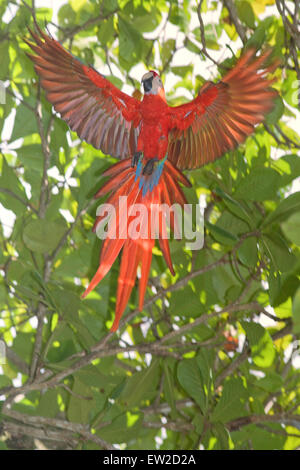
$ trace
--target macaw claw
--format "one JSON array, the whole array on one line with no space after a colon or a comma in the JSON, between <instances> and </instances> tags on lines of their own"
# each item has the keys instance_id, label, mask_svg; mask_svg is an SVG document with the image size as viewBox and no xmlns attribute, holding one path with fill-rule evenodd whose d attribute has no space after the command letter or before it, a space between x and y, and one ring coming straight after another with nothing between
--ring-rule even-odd
<instances>
[{"instance_id":1,"label":"macaw claw","mask_svg":"<svg viewBox=\"0 0 300 470\"><path fill-rule=\"evenodd\" d=\"M137 152L133 155L131 163L131 167L134 168L138 163L142 154L142 152L140 151L138 152Z\"/></svg>"},{"instance_id":2,"label":"macaw claw","mask_svg":"<svg viewBox=\"0 0 300 470\"><path fill-rule=\"evenodd\" d=\"M154 163L158 160L155 158L151 159L149 159L146 163L143 169L142 174L145 175L152 175L154 168Z\"/></svg>"}]
</instances>

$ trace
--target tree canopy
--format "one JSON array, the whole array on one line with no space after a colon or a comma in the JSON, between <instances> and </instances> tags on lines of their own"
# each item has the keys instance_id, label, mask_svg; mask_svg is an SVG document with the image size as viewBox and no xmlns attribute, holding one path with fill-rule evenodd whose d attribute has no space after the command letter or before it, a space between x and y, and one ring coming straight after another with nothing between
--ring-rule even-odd
<instances>
[{"instance_id":1,"label":"tree canopy","mask_svg":"<svg viewBox=\"0 0 300 470\"><path fill-rule=\"evenodd\" d=\"M1 357L0 394L0 449L297 449L300 445L300 392L299 369L300 299L300 139L298 135L300 94L299 36L299 2L275 0L199 0L73 0L56 2L28 0L20 1L0 0L0 137L0 310L0 341L7 358ZM143 313L138 311L136 286L117 333L108 332L114 317L119 261L86 300L79 298L98 267L101 242L92 230L98 203L93 197L102 182L101 173L116 161L79 139L49 105L27 54L30 48L23 41L28 26L34 29L34 18L85 64L91 64L123 91L139 94L141 75L150 68L158 71L164 81L169 105L177 105L193 98L206 80L217 80L235 63L243 48L251 45L260 50L270 45L281 62L275 74L278 94L274 108L245 143L213 164L185 173L193 187L184 191L189 202L206 201L204 248L190 251L184 241L171 241L171 252L176 274L174 278L168 271L158 246L155 250Z\"/></svg>"}]
</instances>

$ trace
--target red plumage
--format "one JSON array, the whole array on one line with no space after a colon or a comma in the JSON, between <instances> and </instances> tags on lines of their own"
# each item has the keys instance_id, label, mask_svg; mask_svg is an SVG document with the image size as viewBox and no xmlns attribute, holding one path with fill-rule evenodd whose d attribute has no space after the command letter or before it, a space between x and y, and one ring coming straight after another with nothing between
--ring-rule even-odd
<instances>
[{"instance_id":1,"label":"red plumage","mask_svg":"<svg viewBox=\"0 0 300 470\"><path fill-rule=\"evenodd\" d=\"M91 66L85 66L68 52L54 39L37 28L37 32L30 31L34 43L25 40L36 54L30 56L48 99L74 132L101 151L122 160L104 173L110 178L97 193L98 197L111 193L107 201L115 208L118 222L122 227L123 237L113 238L111 232L103 243L99 268L83 296L87 295L108 272L119 253L123 249L117 292L116 316L112 329L116 331L121 316L126 306L134 285L138 266L142 266L139 284L139 308L142 309L150 268L155 237L149 232L147 238L129 238L124 227L133 220L126 210L118 205L119 196L127 196L127 207L142 203L148 210L153 203L170 205L177 203L184 205L186 201L179 183L188 186L189 182L179 170L197 168L218 158L244 141L254 131L254 126L262 121L266 113L271 110L276 94L270 87L273 81L267 75L275 69L278 62L274 61L268 66L264 66L270 56L270 49L257 57L254 49L248 49L219 83L208 82L201 88L197 97L190 102L176 107L168 106L160 76L154 71L149 71L142 79L145 93L142 102L122 92ZM160 215L159 240L160 247L170 271L174 274L168 242L162 234L166 229L164 217ZM173 215L170 220L171 229L175 229L176 223ZM95 231L103 218L98 217L94 227ZM132 167L138 162L137 169Z\"/></svg>"},{"instance_id":2,"label":"red plumage","mask_svg":"<svg viewBox=\"0 0 300 470\"><path fill-rule=\"evenodd\" d=\"M112 327L112 332L118 328L119 321L128 301L135 282L138 266L141 265L141 274L139 282L139 309L142 310L151 264L153 247L157 238L166 263L173 275L174 273L170 253L168 240L165 236L168 228L163 213L159 210L162 204L170 206L177 203L183 207L187 202L179 186L179 182L188 187L190 183L185 176L173 167L172 163L167 160L165 164L165 170L162 174L158 184L152 191L143 196L139 183L135 179L135 170L131 165L131 158L116 164L103 174L112 178L97 192L96 197L103 196L112 191L111 195L107 200L115 209L116 223L111 225L114 233L108 231L108 235L103 243L98 270L83 295L84 298L91 292L107 273L111 267L119 253L123 248L118 284L115 321ZM136 240L129 236L128 229L136 217L128 215L133 204L142 204L145 208L146 219L141 219L140 225L147 227L146 234L142 231ZM159 223L156 227L157 233L151 234L152 223L151 216L159 218ZM102 215L96 219L93 230L96 231L98 226L104 220ZM120 196L126 196L127 204L123 206L119 204ZM121 232L116 234L114 230L116 226L117 232L121 224ZM174 225L172 217L170 225L174 230ZM117 238L113 238L109 235L117 235ZM141 237L146 235L146 239Z\"/></svg>"}]
</instances>

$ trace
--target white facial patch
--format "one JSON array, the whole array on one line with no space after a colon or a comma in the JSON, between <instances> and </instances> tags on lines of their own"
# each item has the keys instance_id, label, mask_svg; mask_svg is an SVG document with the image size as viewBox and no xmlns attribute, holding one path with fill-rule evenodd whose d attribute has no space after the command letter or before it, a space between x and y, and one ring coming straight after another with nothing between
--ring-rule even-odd
<instances>
[{"instance_id":1,"label":"white facial patch","mask_svg":"<svg viewBox=\"0 0 300 470\"><path fill-rule=\"evenodd\" d=\"M142 78L142 82L147 80L153 78L153 73L151 72L146 72L148 73L144 74Z\"/></svg>"}]
</instances>

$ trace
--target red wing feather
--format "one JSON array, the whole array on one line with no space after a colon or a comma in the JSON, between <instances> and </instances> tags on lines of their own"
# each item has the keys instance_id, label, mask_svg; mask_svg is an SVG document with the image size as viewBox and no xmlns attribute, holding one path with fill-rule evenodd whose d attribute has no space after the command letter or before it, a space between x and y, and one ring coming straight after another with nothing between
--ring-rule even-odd
<instances>
[{"instance_id":1,"label":"red wing feather","mask_svg":"<svg viewBox=\"0 0 300 470\"><path fill-rule=\"evenodd\" d=\"M78 136L105 153L118 158L125 158L134 154L136 150L138 137L140 129L140 101L122 92L91 66L86 66L64 49L60 43L37 28L37 33L29 30L34 42L25 41L35 53L35 55L28 55L34 63L35 70L41 79L41 85L45 89L47 98L73 131L77 132Z\"/></svg>"},{"instance_id":2,"label":"red wing feather","mask_svg":"<svg viewBox=\"0 0 300 470\"><path fill-rule=\"evenodd\" d=\"M275 69L279 62L275 61L269 66L264 66L272 50L268 50L259 57L255 57L255 50L249 49L241 57L234 68L228 72L220 82L216 84L209 82L202 87L197 97L189 103L177 107L171 108L170 112L173 117L174 128L169 134L168 157L177 168L182 169L198 168L220 157L226 152L234 148L245 140L253 131L255 125L263 121L264 117L272 108L277 93L269 87L275 81L267 78L267 74Z\"/></svg>"}]
</instances>

